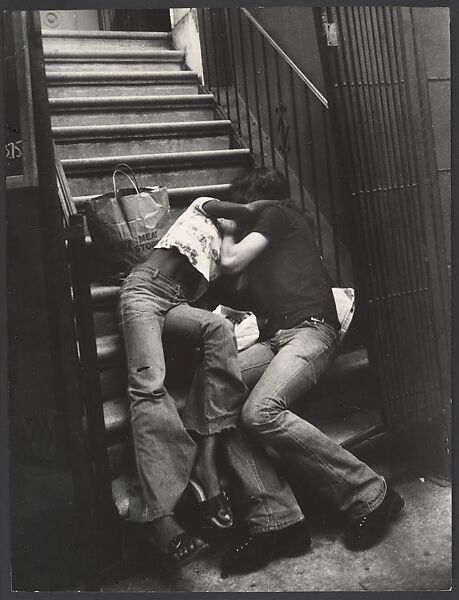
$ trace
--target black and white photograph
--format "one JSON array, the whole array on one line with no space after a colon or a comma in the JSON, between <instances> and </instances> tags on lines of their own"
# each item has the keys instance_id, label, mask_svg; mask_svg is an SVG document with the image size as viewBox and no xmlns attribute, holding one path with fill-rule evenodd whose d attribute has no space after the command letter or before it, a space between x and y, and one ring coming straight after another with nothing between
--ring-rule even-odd
<instances>
[{"instance_id":1,"label":"black and white photograph","mask_svg":"<svg viewBox=\"0 0 459 600\"><path fill-rule=\"evenodd\" d=\"M200 592L452 592L452 373L451 128L450 7L422 5L311 4L180 7L95 1L90 9L71 2L3 12L3 88L5 163L6 314L9 542L8 590L16 592Z\"/></svg>"}]
</instances>

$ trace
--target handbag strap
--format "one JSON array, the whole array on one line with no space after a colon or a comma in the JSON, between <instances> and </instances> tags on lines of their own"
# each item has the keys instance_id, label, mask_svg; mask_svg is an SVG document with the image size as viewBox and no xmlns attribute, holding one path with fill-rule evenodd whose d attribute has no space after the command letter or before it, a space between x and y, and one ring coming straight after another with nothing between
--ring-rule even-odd
<instances>
[{"instance_id":1,"label":"handbag strap","mask_svg":"<svg viewBox=\"0 0 459 600\"><path fill-rule=\"evenodd\" d=\"M118 201L116 185L116 176L118 173L124 175L128 179L138 195L140 192L135 175L131 167L125 163L121 163L117 165L116 164L112 177L114 192L115 199ZM128 173L123 169L127 168L130 173Z\"/></svg>"}]
</instances>

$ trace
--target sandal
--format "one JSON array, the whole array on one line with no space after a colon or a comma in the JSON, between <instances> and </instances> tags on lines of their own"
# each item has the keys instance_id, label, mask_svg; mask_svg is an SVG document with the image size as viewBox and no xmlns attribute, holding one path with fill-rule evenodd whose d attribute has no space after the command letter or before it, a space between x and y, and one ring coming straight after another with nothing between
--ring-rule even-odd
<instances>
[{"instance_id":1,"label":"sandal","mask_svg":"<svg viewBox=\"0 0 459 600\"><path fill-rule=\"evenodd\" d=\"M179 568L188 564L209 547L201 538L186 532L182 532L171 539L167 546L167 551L163 551L159 550L165 566L176 568ZM203 543L193 551L186 555L182 558L178 558L178 553L184 546L191 541L195 542L199 541Z\"/></svg>"},{"instance_id":2,"label":"sandal","mask_svg":"<svg viewBox=\"0 0 459 600\"><path fill-rule=\"evenodd\" d=\"M230 503L225 491L222 490L219 494L208 499L202 486L195 479L190 479L190 485L192 490L198 501L200 511L204 519L217 528L227 529L233 526L232 512ZM223 510L232 517L229 523L223 523L218 518L218 511Z\"/></svg>"}]
</instances>

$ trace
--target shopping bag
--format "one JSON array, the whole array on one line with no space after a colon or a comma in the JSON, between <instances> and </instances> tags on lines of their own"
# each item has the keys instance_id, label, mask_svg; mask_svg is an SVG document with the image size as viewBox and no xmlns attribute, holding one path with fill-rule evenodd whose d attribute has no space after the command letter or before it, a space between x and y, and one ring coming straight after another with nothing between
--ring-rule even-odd
<instances>
[{"instance_id":1,"label":"shopping bag","mask_svg":"<svg viewBox=\"0 0 459 600\"><path fill-rule=\"evenodd\" d=\"M101 264L104 279L116 284L129 273L132 267L145 259L170 226L170 209L167 188L160 186L139 188L133 170L127 165L123 164L116 167L113 173L113 191L92 198L89 202L87 212L87 222L97 258ZM117 176L122 176L128 179L132 187L117 190L116 181Z\"/></svg>"}]
</instances>

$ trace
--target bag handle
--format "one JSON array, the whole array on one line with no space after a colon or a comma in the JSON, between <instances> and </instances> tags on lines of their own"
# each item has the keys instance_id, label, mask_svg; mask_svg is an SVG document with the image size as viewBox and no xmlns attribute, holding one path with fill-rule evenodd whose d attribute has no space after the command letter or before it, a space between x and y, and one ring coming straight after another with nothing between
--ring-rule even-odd
<instances>
[{"instance_id":1,"label":"bag handle","mask_svg":"<svg viewBox=\"0 0 459 600\"><path fill-rule=\"evenodd\" d=\"M129 180L131 184L134 188L137 194L141 193L140 192L139 187L134 173L132 169L127 163L121 163L117 165L116 164L112 177L114 192L115 199L118 201L116 185L116 174L118 173L122 174ZM128 174L123 168L123 167L127 168L130 173Z\"/></svg>"}]
</instances>

